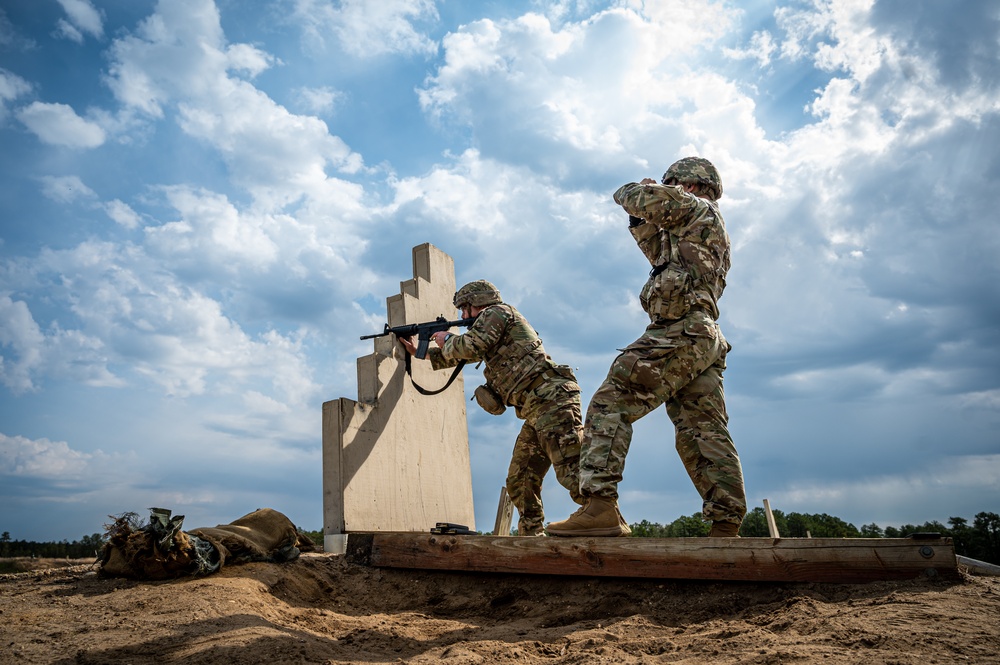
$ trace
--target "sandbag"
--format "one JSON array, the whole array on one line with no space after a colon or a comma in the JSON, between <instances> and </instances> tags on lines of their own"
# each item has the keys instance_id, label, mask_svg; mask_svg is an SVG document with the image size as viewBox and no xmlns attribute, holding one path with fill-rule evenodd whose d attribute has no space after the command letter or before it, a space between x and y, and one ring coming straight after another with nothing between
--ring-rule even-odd
<instances>
[{"instance_id":1,"label":"sandbag","mask_svg":"<svg viewBox=\"0 0 1000 665\"><path fill-rule=\"evenodd\" d=\"M149 523L141 526L135 513L125 513L107 527L108 540L101 554L100 571L106 576L153 580L171 579L191 575L204 575L216 572L224 565L255 561L282 562L294 560L303 551L312 551L315 547L309 539L301 535L286 515L272 509L259 509L228 524L207 528L199 528L186 532L181 529L184 516L171 516L170 510L152 507Z\"/></svg>"}]
</instances>

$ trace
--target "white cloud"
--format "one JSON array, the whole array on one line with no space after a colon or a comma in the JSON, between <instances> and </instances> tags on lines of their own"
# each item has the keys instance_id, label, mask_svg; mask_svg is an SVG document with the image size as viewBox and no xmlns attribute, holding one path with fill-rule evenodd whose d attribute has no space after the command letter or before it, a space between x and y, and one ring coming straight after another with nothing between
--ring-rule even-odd
<instances>
[{"instance_id":1,"label":"white cloud","mask_svg":"<svg viewBox=\"0 0 1000 665\"><path fill-rule=\"evenodd\" d=\"M104 143L106 137L105 132L100 126L78 116L71 107L63 104L54 104L39 102L35 102L18 110L16 115L26 126L44 142L53 145L75 148L94 148Z\"/></svg>"},{"instance_id":2,"label":"white cloud","mask_svg":"<svg viewBox=\"0 0 1000 665\"><path fill-rule=\"evenodd\" d=\"M810 57L818 69L838 73L810 106L814 113L827 120L800 137L803 143L821 140L827 147L846 143L846 151L870 145L869 150L885 150L890 139L914 145L927 139L928 132L941 132L959 119L978 121L985 114L1000 111L1000 101L975 82L947 76L941 69L934 51L921 48L908 34L898 38L893 35L896 24L878 25L873 23L873 3L868 0L853 0L848 2L822 4L800 9L784 8L775 13L779 26L786 31L782 49L786 57ZM977 56L966 65L970 68L983 58ZM977 20L975 11L969 15L971 20ZM983 49L985 45L977 44L974 48ZM996 56L995 39L992 49Z\"/></svg>"},{"instance_id":3,"label":"white cloud","mask_svg":"<svg viewBox=\"0 0 1000 665\"><path fill-rule=\"evenodd\" d=\"M692 144L725 168L735 140L759 150L761 133L753 118L754 105L730 81L700 67L689 51L709 48L730 24L721 4L684 2L669 4L681 15L699 13L703 19L692 23L663 19L656 5L646 8L654 17L614 8L581 22L554 26L543 16L530 13L508 21L476 20L444 38L444 62L418 93L423 109L439 122L467 124L472 128L484 156L525 164L564 183L579 182L580 173L632 172L650 167L658 177L684 144ZM628 48L606 48L607 43L628 43Z\"/></svg>"},{"instance_id":4,"label":"white cloud","mask_svg":"<svg viewBox=\"0 0 1000 665\"><path fill-rule=\"evenodd\" d=\"M11 23L3 9L0 9L0 45L5 46L14 46L19 44L23 45L27 40L21 37Z\"/></svg>"},{"instance_id":5,"label":"white cloud","mask_svg":"<svg viewBox=\"0 0 1000 665\"><path fill-rule=\"evenodd\" d=\"M127 204L117 199L107 202L99 203L97 194L76 175L68 176L44 176L39 179L42 184L42 192L45 197L57 202L69 204L82 202L93 208L103 209L107 216L126 229L134 229L140 225L140 216Z\"/></svg>"},{"instance_id":6,"label":"white cloud","mask_svg":"<svg viewBox=\"0 0 1000 665\"><path fill-rule=\"evenodd\" d=\"M431 55L436 51L437 46L428 36L420 32L414 23L421 21L436 21L438 17L434 0L382 0L378 2L369 2L365 0L343 0L339 2L328 0L295 0L294 16L302 23L307 41L316 48L324 48L329 34L336 38L336 45L350 55L361 58L371 57L394 53Z\"/></svg>"},{"instance_id":7,"label":"white cloud","mask_svg":"<svg viewBox=\"0 0 1000 665\"><path fill-rule=\"evenodd\" d=\"M13 301L8 294L0 295L0 349L3 353L0 357L0 379L13 393L17 394L36 389L31 376L41 363L43 336L24 301Z\"/></svg>"},{"instance_id":8,"label":"white cloud","mask_svg":"<svg viewBox=\"0 0 1000 665\"><path fill-rule=\"evenodd\" d=\"M69 22L61 19L59 23L60 30L68 37L78 42L82 42L82 33L86 33L97 39L103 37L103 19L100 11L94 7L90 0L57 0L67 15Z\"/></svg>"},{"instance_id":9,"label":"white cloud","mask_svg":"<svg viewBox=\"0 0 1000 665\"><path fill-rule=\"evenodd\" d=\"M235 180L266 206L283 206L306 194L321 195L328 187L328 167L354 174L361 166L361 160L316 117L294 115L245 81L228 76L227 70L235 64L254 75L273 60L271 56L246 45L227 46L220 26L217 8L208 0L160 2L157 13L143 21L136 34L118 39L112 46L109 84L119 101L154 118L162 118L164 105L176 105L179 124L186 133L215 147L227 162Z\"/></svg>"},{"instance_id":10,"label":"white cloud","mask_svg":"<svg viewBox=\"0 0 1000 665\"><path fill-rule=\"evenodd\" d=\"M35 391L39 386L39 376L67 377L91 386L120 386L123 382L109 370L103 341L79 330L62 330L56 322L46 331L41 329L24 301L15 301L3 294L0 299L0 379L15 394Z\"/></svg>"},{"instance_id":11,"label":"white cloud","mask_svg":"<svg viewBox=\"0 0 1000 665\"><path fill-rule=\"evenodd\" d=\"M84 477L90 462L95 456L72 449L66 442L59 441L54 442L44 438L33 440L20 436L9 436L0 432L0 475L65 480Z\"/></svg>"},{"instance_id":12,"label":"white cloud","mask_svg":"<svg viewBox=\"0 0 1000 665\"><path fill-rule=\"evenodd\" d=\"M60 19L57 23L55 35L75 42L82 45L84 39L83 34L75 27L64 19Z\"/></svg>"},{"instance_id":13,"label":"white cloud","mask_svg":"<svg viewBox=\"0 0 1000 665\"><path fill-rule=\"evenodd\" d=\"M7 101L12 100L28 92L32 89L30 84L22 78L6 69L0 68L0 100Z\"/></svg>"},{"instance_id":14,"label":"white cloud","mask_svg":"<svg viewBox=\"0 0 1000 665\"><path fill-rule=\"evenodd\" d=\"M317 115L331 115L336 106L344 97L343 93L328 87L312 88L304 88L299 89L297 93L298 104L307 112Z\"/></svg>"},{"instance_id":15,"label":"white cloud","mask_svg":"<svg viewBox=\"0 0 1000 665\"><path fill-rule=\"evenodd\" d=\"M40 179L43 185L42 192L48 198L57 202L70 203L82 200L97 199L96 193L86 185L82 181L78 176L71 176L44 176Z\"/></svg>"},{"instance_id":16,"label":"white cloud","mask_svg":"<svg viewBox=\"0 0 1000 665\"><path fill-rule=\"evenodd\" d=\"M19 97L28 93L32 90L32 86L27 81L6 69L0 68L0 122L4 121L8 114L7 103L16 99Z\"/></svg>"},{"instance_id":17,"label":"white cloud","mask_svg":"<svg viewBox=\"0 0 1000 665\"><path fill-rule=\"evenodd\" d=\"M673 0L669 2L647 2L643 0L628 0L624 5L630 7L644 17L642 36L647 42L642 46L672 54L692 53L697 56L697 49L713 42L726 34L733 26L740 12L726 2L718 0Z\"/></svg>"},{"instance_id":18,"label":"white cloud","mask_svg":"<svg viewBox=\"0 0 1000 665\"><path fill-rule=\"evenodd\" d=\"M225 49L228 62L228 68L247 74L253 78L272 66L277 61L273 56L248 44L234 44Z\"/></svg>"},{"instance_id":19,"label":"white cloud","mask_svg":"<svg viewBox=\"0 0 1000 665\"><path fill-rule=\"evenodd\" d=\"M737 49L723 48L723 53L729 57L737 60L750 59L757 61L758 66L763 67L767 66L771 61L771 59L777 49L771 34L765 30L760 32L756 32L752 35L748 46L744 49Z\"/></svg>"},{"instance_id":20,"label":"white cloud","mask_svg":"<svg viewBox=\"0 0 1000 665\"><path fill-rule=\"evenodd\" d=\"M115 199L104 204L105 211L111 219L126 229L136 229L141 225L140 216L127 204L117 199Z\"/></svg>"},{"instance_id":21,"label":"white cloud","mask_svg":"<svg viewBox=\"0 0 1000 665\"><path fill-rule=\"evenodd\" d=\"M312 320L349 305L352 287L371 283L373 271L357 262L366 247L364 221L379 214L379 206L361 185L329 175L334 168L349 176L361 173L361 159L317 117L291 113L248 82L228 75L236 65L252 75L275 61L270 55L249 46L227 44L219 23L218 9L208 0L186 0L159 4L156 13L144 20L135 32L112 43L109 85L126 110L154 120L172 113L186 135L216 150L228 166L231 182L251 194L251 204L236 206L227 195L185 186L160 188L170 206L179 213L178 218L145 224L145 251L166 262L188 283L216 289L215 279L239 277L230 304L251 309L255 316L270 316L277 312ZM322 88L308 95L310 103L332 104L335 92Z\"/></svg>"},{"instance_id":22,"label":"white cloud","mask_svg":"<svg viewBox=\"0 0 1000 665\"><path fill-rule=\"evenodd\" d=\"M230 63L227 55L217 7L210 0L174 0L167 2L158 2L155 12L141 22L135 33L115 40L109 50L110 66L107 81L118 100L154 118L163 117L162 106L177 96L201 97L212 94L212 88L219 83Z\"/></svg>"},{"instance_id":23,"label":"white cloud","mask_svg":"<svg viewBox=\"0 0 1000 665\"><path fill-rule=\"evenodd\" d=\"M247 391L242 398L248 413L257 414L284 414L289 412L288 406L256 391Z\"/></svg>"},{"instance_id":24,"label":"white cloud","mask_svg":"<svg viewBox=\"0 0 1000 665\"><path fill-rule=\"evenodd\" d=\"M164 189L168 201L181 214L182 219L146 229L149 245L159 253L165 255L182 264L186 261L207 262L224 267L237 267L245 263L253 269L262 269L274 263L279 251L267 228L275 222L265 216L242 215L223 195L177 186Z\"/></svg>"},{"instance_id":25,"label":"white cloud","mask_svg":"<svg viewBox=\"0 0 1000 665\"><path fill-rule=\"evenodd\" d=\"M294 320L316 323L332 310L349 307L359 288L365 288L374 281L373 271L354 259L366 249L356 226L343 220L360 219L362 212L357 203L361 189L355 186L342 188L343 181L329 180L329 187L318 190L291 214L254 207L243 210L221 194L179 186L159 188L167 202L177 213L176 218L161 224L148 223L145 228L145 252L168 265L188 283L213 288L221 281L231 285L226 289L238 303L258 316L270 319L279 313Z\"/></svg>"},{"instance_id":26,"label":"white cloud","mask_svg":"<svg viewBox=\"0 0 1000 665\"><path fill-rule=\"evenodd\" d=\"M978 391L969 393L963 396L961 400L964 407L969 408L981 408L995 411L1000 413L1000 389L990 389L992 390Z\"/></svg>"},{"instance_id":27,"label":"white cloud","mask_svg":"<svg viewBox=\"0 0 1000 665\"><path fill-rule=\"evenodd\" d=\"M0 297L3 326L0 330L0 345L13 351L3 366L3 380L8 386L21 392L34 389L34 375L70 376L93 385L120 385L145 377L173 396L201 395L210 389L228 394L247 386L298 408L317 389L303 352L303 332L281 334L271 329L251 336L223 312L219 302L183 284L137 247L88 242L68 250L44 250L33 263L12 267L30 274L16 277L21 283L40 282L51 284L47 299L61 303L74 316L42 330L24 302Z\"/></svg>"}]
</instances>

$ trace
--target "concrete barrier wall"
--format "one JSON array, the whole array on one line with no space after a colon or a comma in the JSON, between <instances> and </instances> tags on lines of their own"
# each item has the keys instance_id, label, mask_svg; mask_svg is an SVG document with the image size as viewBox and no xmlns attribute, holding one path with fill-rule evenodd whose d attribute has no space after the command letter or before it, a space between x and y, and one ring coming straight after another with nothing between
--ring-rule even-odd
<instances>
[{"instance_id":1,"label":"concrete barrier wall","mask_svg":"<svg viewBox=\"0 0 1000 665\"><path fill-rule=\"evenodd\" d=\"M358 359L358 400L343 397L323 403L323 477L325 550L344 551L347 533L391 531L426 532L438 522L456 522L475 529L464 384L461 375L446 391L430 397L417 392L405 371L405 351L391 335L374 340L374 353ZM392 326L431 321L441 315L452 321L459 317L451 301L456 289L453 259L431 244L413 247L413 278L400 283L400 293L387 298L387 323ZM451 371L432 371L428 360L412 360L413 378L426 389L436 389L444 385Z\"/></svg>"}]
</instances>

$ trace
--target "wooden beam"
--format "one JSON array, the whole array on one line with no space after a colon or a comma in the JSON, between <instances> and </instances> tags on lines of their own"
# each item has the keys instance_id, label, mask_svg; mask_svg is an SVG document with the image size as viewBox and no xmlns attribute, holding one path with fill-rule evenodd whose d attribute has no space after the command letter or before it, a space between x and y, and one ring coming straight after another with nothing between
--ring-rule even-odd
<instances>
[{"instance_id":1,"label":"wooden beam","mask_svg":"<svg viewBox=\"0 0 1000 665\"><path fill-rule=\"evenodd\" d=\"M769 534L770 537L774 539L780 538L780 536L773 514L770 507L768 499L763 499L763 503Z\"/></svg>"},{"instance_id":2,"label":"wooden beam","mask_svg":"<svg viewBox=\"0 0 1000 665\"><path fill-rule=\"evenodd\" d=\"M495 536L509 536L511 527L513 510L512 501L505 486L501 486L498 507L493 534Z\"/></svg>"},{"instance_id":3,"label":"wooden beam","mask_svg":"<svg viewBox=\"0 0 1000 665\"><path fill-rule=\"evenodd\" d=\"M1000 576L1000 565L997 565L962 556L957 556L957 563L967 567L970 573L975 575L992 576Z\"/></svg>"},{"instance_id":4,"label":"wooden beam","mask_svg":"<svg viewBox=\"0 0 1000 665\"><path fill-rule=\"evenodd\" d=\"M641 578L749 581L858 583L882 580L911 579L926 576L954 579L959 577L952 539L939 537L890 539L771 538L530 538L412 533L351 533L348 538L346 555L349 561L377 567L503 573Z\"/></svg>"}]
</instances>

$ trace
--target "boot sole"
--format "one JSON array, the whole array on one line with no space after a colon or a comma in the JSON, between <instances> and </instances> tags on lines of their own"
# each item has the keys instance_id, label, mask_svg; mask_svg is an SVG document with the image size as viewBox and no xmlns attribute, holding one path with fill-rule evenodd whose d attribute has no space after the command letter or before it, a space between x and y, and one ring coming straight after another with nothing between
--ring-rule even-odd
<instances>
[{"instance_id":1,"label":"boot sole","mask_svg":"<svg viewBox=\"0 0 1000 665\"><path fill-rule=\"evenodd\" d=\"M584 529L577 529L565 531L546 529L547 533L552 536L563 537L584 537L588 536L595 537L625 537L630 533L625 531L620 527L607 527Z\"/></svg>"}]
</instances>

